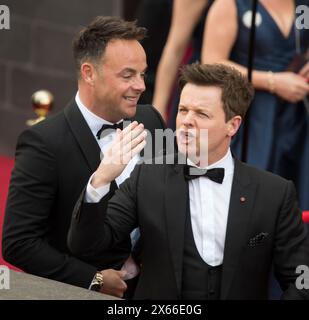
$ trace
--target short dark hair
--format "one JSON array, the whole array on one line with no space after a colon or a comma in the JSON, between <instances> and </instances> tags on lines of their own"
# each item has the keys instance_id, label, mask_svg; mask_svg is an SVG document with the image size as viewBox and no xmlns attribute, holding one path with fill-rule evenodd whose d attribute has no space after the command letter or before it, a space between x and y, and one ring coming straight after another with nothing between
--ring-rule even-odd
<instances>
[{"instance_id":1,"label":"short dark hair","mask_svg":"<svg viewBox=\"0 0 309 320\"><path fill-rule=\"evenodd\" d=\"M181 69L180 74L179 84L181 91L187 83L204 86L216 86L222 88L222 97L223 107L225 114L226 121L230 120L233 116L240 115L243 119L247 111L252 100L254 91L253 87L243 75L239 71L232 67L222 64L204 64L194 63L190 65L186 65Z\"/></svg>"},{"instance_id":2,"label":"short dark hair","mask_svg":"<svg viewBox=\"0 0 309 320\"><path fill-rule=\"evenodd\" d=\"M83 62L90 61L96 63L100 60L103 55L109 41L116 39L141 41L145 38L147 30L145 28L137 26L137 21L126 21L118 17L98 16L77 34L73 41L73 53L78 76L80 76L80 68Z\"/></svg>"}]
</instances>

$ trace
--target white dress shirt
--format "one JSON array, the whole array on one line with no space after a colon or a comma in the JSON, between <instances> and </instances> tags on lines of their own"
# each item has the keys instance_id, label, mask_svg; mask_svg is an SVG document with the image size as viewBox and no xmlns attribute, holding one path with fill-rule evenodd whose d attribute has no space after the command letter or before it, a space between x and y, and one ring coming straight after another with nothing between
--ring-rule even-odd
<instances>
[{"instance_id":1,"label":"white dress shirt","mask_svg":"<svg viewBox=\"0 0 309 320\"><path fill-rule=\"evenodd\" d=\"M223 260L225 239L229 206L234 170L234 161L229 148L226 155L220 160L206 167L206 169L218 168L219 167L225 169L224 179L221 185L203 176L189 181L189 190L190 208L192 228L194 238L197 249L202 259L208 264L212 266L217 266L222 264ZM189 165L196 166L188 159L186 160Z\"/></svg>"},{"instance_id":2,"label":"white dress shirt","mask_svg":"<svg viewBox=\"0 0 309 320\"><path fill-rule=\"evenodd\" d=\"M77 105L89 127L100 147L101 151L103 155L106 150L110 145L116 136L116 132L111 133L98 140L96 135L101 128L103 124L113 124L92 113L89 109L84 106L79 97L79 92L77 92L75 99ZM88 181L84 202L95 203L100 201L109 191L110 187L110 183L106 185L102 186L98 188L95 188L90 184L93 174ZM139 155L134 156L124 170L115 180L118 186L129 177L134 168L136 164L140 159ZM118 121L121 122L122 120Z\"/></svg>"},{"instance_id":3,"label":"white dress shirt","mask_svg":"<svg viewBox=\"0 0 309 320\"><path fill-rule=\"evenodd\" d=\"M96 140L97 141L103 155L106 150L110 145L113 141L116 136L116 132L113 132L107 135L100 139L97 139L97 133L101 128L103 124L114 124L99 117L90 111L81 101L79 96L79 92L77 92L75 99L77 105L89 127ZM88 181L84 201L91 203L97 203L109 192L110 188L110 184L102 186L98 188L94 188L90 183L93 175L92 174ZM121 174L115 180L118 186L125 180L129 177L134 168L136 164L140 159L140 155L136 155L136 156L132 158ZM126 276L123 279L125 280L130 279L136 276L139 272L139 268L134 261L130 255L128 259L125 262L121 270L126 270L127 272ZM132 245L133 247L139 235L138 229L134 229L131 234L131 239ZM122 121L121 119L118 123Z\"/></svg>"}]
</instances>

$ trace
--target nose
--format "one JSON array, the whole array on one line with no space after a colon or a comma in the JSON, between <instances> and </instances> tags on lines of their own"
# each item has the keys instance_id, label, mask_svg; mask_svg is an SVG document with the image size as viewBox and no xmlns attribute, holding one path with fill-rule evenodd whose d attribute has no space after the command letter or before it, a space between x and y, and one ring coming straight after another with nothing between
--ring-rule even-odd
<instances>
[{"instance_id":1,"label":"nose","mask_svg":"<svg viewBox=\"0 0 309 320\"><path fill-rule=\"evenodd\" d=\"M143 77L140 75L138 76L134 79L133 88L135 90L140 92L144 92L146 88L145 85L145 81L144 77Z\"/></svg>"},{"instance_id":2,"label":"nose","mask_svg":"<svg viewBox=\"0 0 309 320\"><path fill-rule=\"evenodd\" d=\"M182 124L186 126L191 126L189 127L193 126L193 113L192 111L188 111L184 116L182 120Z\"/></svg>"}]
</instances>

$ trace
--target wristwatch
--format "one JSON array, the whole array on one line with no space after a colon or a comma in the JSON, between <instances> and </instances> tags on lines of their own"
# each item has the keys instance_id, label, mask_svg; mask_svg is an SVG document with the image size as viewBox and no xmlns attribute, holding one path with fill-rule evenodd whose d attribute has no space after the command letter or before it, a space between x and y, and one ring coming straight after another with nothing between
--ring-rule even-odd
<instances>
[{"instance_id":1,"label":"wristwatch","mask_svg":"<svg viewBox=\"0 0 309 320\"><path fill-rule=\"evenodd\" d=\"M90 285L90 290L95 291L100 291L104 283L103 279L103 275L101 271L100 273L99 270L95 275Z\"/></svg>"}]
</instances>

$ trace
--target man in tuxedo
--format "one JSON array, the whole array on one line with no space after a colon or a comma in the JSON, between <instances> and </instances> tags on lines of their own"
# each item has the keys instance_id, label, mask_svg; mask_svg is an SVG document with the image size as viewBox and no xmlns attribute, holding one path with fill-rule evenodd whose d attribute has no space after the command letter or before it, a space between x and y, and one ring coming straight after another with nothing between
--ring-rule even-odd
<instances>
[{"instance_id":1,"label":"man in tuxedo","mask_svg":"<svg viewBox=\"0 0 309 320\"><path fill-rule=\"evenodd\" d=\"M122 297L126 285L124 279L126 271L118 271L129 257L129 266L135 265L130 256L131 246L130 236L126 237L112 249L105 252L103 259L84 262L72 256L67 249L66 240L72 212L75 204L81 192L85 187L90 177L100 164L100 153L104 154L106 149L116 135L115 129L121 127L124 119L137 120L140 124L133 122L126 128L126 132L146 128L152 133L157 128L163 128L164 124L158 112L150 105L137 105L139 98L145 89L144 77L147 66L145 53L140 43L145 35L146 29L139 27L133 22L128 22L118 18L101 16L96 18L77 35L73 43L73 50L78 78L78 92L69 105L60 113L23 132L19 138L16 153L15 167L12 173L3 231L3 256L8 262L29 273L82 287L89 288L98 270L107 269L101 272L104 276L104 286L102 292ZM113 177L113 189L105 191L105 199L110 198L117 187L128 175L127 170L132 170L138 159L138 154L142 147L132 150L132 160Z\"/></svg>"},{"instance_id":2,"label":"man in tuxedo","mask_svg":"<svg viewBox=\"0 0 309 320\"><path fill-rule=\"evenodd\" d=\"M300 265L309 266L309 245L306 230L301 218L301 213L297 206L293 183L280 177L244 164L232 156L230 149L231 139L236 133L252 99L252 87L238 71L225 65L206 65L192 64L183 69L180 82L182 90L177 118L177 130L176 135L179 152L176 164L143 164L136 166L130 178L124 182L109 203L106 211L92 210L80 199L75 208L68 236L69 247L73 253L85 259L96 257L104 258L104 251L123 239L136 227L140 228L142 246L140 278L135 293L135 299L267 299L269 273L273 263L275 274L283 290L283 299L305 299L309 297L308 291L296 285L297 274L295 269ZM102 184L109 179L102 169L95 174Z\"/></svg>"}]
</instances>

